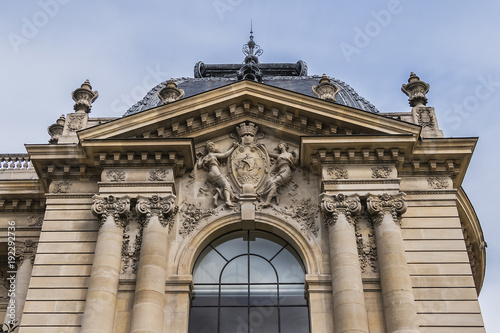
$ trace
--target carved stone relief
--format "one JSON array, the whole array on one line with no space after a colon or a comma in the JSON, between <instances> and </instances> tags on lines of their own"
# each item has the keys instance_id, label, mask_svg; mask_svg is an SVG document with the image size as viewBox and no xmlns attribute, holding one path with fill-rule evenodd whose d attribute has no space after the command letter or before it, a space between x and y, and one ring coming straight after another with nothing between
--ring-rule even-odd
<instances>
[{"instance_id":1,"label":"carved stone relief","mask_svg":"<svg viewBox=\"0 0 500 333\"><path fill-rule=\"evenodd\" d=\"M355 229L357 241L358 250L358 254L361 268L363 273L370 272L374 273L378 271L377 260L377 248L375 238L375 233L372 222L370 218L366 213L365 210L356 221Z\"/></svg>"},{"instance_id":2,"label":"carved stone relief","mask_svg":"<svg viewBox=\"0 0 500 333\"><path fill-rule=\"evenodd\" d=\"M316 205L310 197L306 199L302 199L292 200L292 205L289 207L286 206L282 208L276 206L272 206L276 211L297 221L299 224L303 232L312 234L318 237L319 227L317 223L317 219L319 212L319 208L316 202Z\"/></svg>"},{"instance_id":3,"label":"carved stone relief","mask_svg":"<svg viewBox=\"0 0 500 333\"><path fill-rule=\"evenodd\" d=\"M42 214L34 214L36 215L32 215L27 218L28 224L28 226L41 227L43 223L44 215Z\"/></svg>"},{"instance_id":4,"label":"carved stone relief","mask_svg":"<svg viewBox=\"0 0 500 333\"><path fill-rule=\"evenodd\" d=\"M177 214L178 208L174 203L175 196L171 195L163 197L161 197L155 194L150 197L139 196L136 205L136 209L139 214L145 215L145 219L143 221L143 228L147 227L151 217L156 216L163 227L168 227L169 232L172 229L174 222L175 215Z\"/></svg>"},{"instance_id":5,"label":"carved stone relief","mask_svg":"<svg viewBox=\"0 0 500 333\"><path fill-rule=\"evenodd\" d=\"M406 211L407 207L404 193L400 193L396 195L390 195L386 193L379 195L369 195L367 199L367 205L368 211L371 215L375 225L379 225L383 222L384 215L386 212L390 213L395 223L399 225L401 224L401 215Z\"/></svg>"},{"instance_id":6,"label":"carved stone relief","mask_svg":"<svg viewBox=\"0 0 500 333\"><path fill-rule=\"evenodd\" d=\"M25 260L29 259L33 265L35 259L38 243L30 239L25 240L27 241L16 243L15 255L18 268L23 262Z\"/></svg>"},{"instance_id":7,"label":"carved stone relief","mask_svg":"<svg viewBox=\"0 0 500 333\"><path fill-rule=\"evenodd\" d=\"M323 220L325 227L327 230L333 225L337 222L338 217L339 213L344 214L347 220L351 225L355 225L355 216L359 214L361 210L361 205L360 200L358 195L349 195L347 196L343 194L331 195L321 194L321 207L323 215Z\"/></svg>"},{"instance_id":8,"label":"carved stone relief","mask_svg":"<svg viewBox=\"0 0 500 333\"><path fill-rule=\"evenodd\" d=\"M121 182L125 181L126 175L124 171L122 170L107 170L105 174L106 177L112 182Z\"/></svg>"},{"instance_id":9,"label":"carved stone relief","mask_svg":"<svg viewBox=\"0 0 500 333\"><path fill-rule=\"evenodd\" d=\"M179 232L183 237L189 236L197 227L202 220L209 217L217 214L217 209L205 209L201 208L199 204L192 203L188 203L184 202L181 206L180 210L182 221Z\"/></svg>"},{"instance_id":10,"label":"carved stone relief","mask_svg":"<svg viewBox=\"0 0 500 333\"><path fill-rule=\"evenodd\" d=\"M148 180L151 181L165 181L167 178L168 174L168 170L166 169L154 169L150 171Z\"/></svg>"},{"instance_id":11,"label":"carved stone relief","mask_svg":"<svg viewBox=\"0 0 500 333\"><path fill-rule=\"evenodd\" d=\"M74 132L79 130L83 128L85 116L86 117L88 116L85 114L68 114L68 120L67 118L68 125L67 125L69 130Z\"/></svg>"},{"instance_id":12,"label":"carved stone relief","mask_svg":"<svg viewBox=\"0 0 500 333\"><path fill-rule=\"evenodd\" d=\"M122 244L122 274L130 273L135 274L137 271L140 252L142 241L142 229L140 220L141 218L133 211L131 211L128 218L127 225L124 231L123 239Z\"/></svg>"},{"instance_id":13,"label":"carved stone relief","mask_svg":"<svg viewBox=\"0 0 500 333\"><path fill-rule=\"evenodd\" d=\"M333 166L335 167L331 167L327 168L327 175L334 179L348 179L348 172L344 167L340 166Z\"/></svg>"},{"instance_id":14,"label":"carved stone relief","mask_svg":"<svg viewBox=\"0 0 500 333\"><path fill-rule=\"evenodd\" d=\"M434 118L431 111L431 108L422 108L424 107L417 109L417 116L418 124L425 128L426 127L431 128L431 129L435 127L435 123Z\"/></svg>"},{"instance_id":15,"label":"carved stone relief","mask_svg":"<svg viewBox=\"0 0 500 333\"><path fill-rule=\"evenodd\" d=\"M65 181L60 181L54 182L54 184L52 192L55 193L67 193L69 190L72 184L73 183L67 180L63 180Z\"/></svg>"},{"instance_id":16,"label":"carved stone relief","mask_svg":"<svg viewBox=\"0 0 500 333\"><path fill-rule=\"evenodd\" d=\"M127 196L121 197L116 197L112 195L103 197L104 196L94 195L93 199L93 203L91 208L93 214L100 217L99 222L101 227L105 222L109 215L114 216L114 222L118 227L125 228L128 221L126 217L130 211L130 200Z\"/></svg>"},{"instance_id":17,"label":"carved stone relief","mask_svg":"<svg viewBox=\"0 0 500 333\"><path fill-rule=\"evenodd\" d=\"M445 189L449 187L449 183L447 179L442 177L429 177L428 179L427 177L428 184L431 188L438 189Z\"/></svg>"},{"instance_id":18,"label":"carved stone relief","mask_svg":"<svg viewBox=\"0 0 500 333\"><path fill-rule=\"evenodd\" d=\"M390 167L386 166L375 166L377 167L372 167L372 178L377 179L383 178L381 179L389 178L391 171Z\"/></svg>"}]
</instances>

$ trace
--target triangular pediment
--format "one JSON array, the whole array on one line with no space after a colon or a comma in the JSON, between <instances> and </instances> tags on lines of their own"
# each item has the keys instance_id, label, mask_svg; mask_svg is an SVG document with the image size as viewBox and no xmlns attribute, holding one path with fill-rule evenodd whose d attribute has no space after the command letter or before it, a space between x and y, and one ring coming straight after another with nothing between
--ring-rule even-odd
<instances>
[{"instance_id":1,"label":"triangular pediment","mask_svg":"<svg viewBox=\"0 0 500 333\"><path fill-rule=\"evenodd\" d=\"M296 141L302 136L349 135L380 135L409 134L419 136L420 126L365 111L303 95L286 90L251 81L241 81L217 89L115 120L80 131L78 134L81 141L101 139L179 138L193 138L197 143L212 137L215 130L219 134L226 134L232 132L237 124L248 121L258 124L262 132L286 139Z\"/></svg>"}]
</instances>

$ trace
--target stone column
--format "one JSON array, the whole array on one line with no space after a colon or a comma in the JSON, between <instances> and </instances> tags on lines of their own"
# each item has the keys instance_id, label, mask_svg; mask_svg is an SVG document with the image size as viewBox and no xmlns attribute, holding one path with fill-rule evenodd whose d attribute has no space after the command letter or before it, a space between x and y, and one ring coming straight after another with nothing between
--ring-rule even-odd
<instances>
[{"instance_id":1,"label":"stone column","mask_svg":"<svg viewBox=\"0 0 500 333\"><path fill-rule=\"evenodd\" d=\"M9 287L14 281L15 285L15 293L14 298L8 305L4 323L9 323L13 325L19 325L21 321L30 281L34 261L38 244L29 239L21 243L16 243L15 253L17 268L17 272L15 275L7 274L7 280Z\"/></svg>"},{"instance_id":2,"label":"stone column","mask_svg":"<svg viewBox=\"0 0 500 333\"><path fill-rule=\"evenodd\" d=\"M406 205L404 192L396 195L383 194L381 195L369 195L367 199L367 207L369 212L372 216L374 223L377 247L378 263L387 332L410 333L419 332L419 326L417 320L417 314L407 262L405 255L405 249L399 223L400 216L406 211Z\"/></svg>"},{"instance_id":3,"label":"stone column","mask_svg":"<svg viewBox=\"0 0 500 333\"><path fill-rule=\"evenodd\" d=\"M164 197L155 196L149 197L139 196L136 206L136 209L139 214L144 215L143 226L143 236L139 261L132 314L131 327L131 333L140 332L161 333L164 329L164 318L166 273L168 242L168 232L171 228L173 224L173 215L178 211L174 204L175 196L171 195Z\"/></svg>"},{"instance_id":4,"label":"stone column","mask_svg":"<svg viewBox=\"0 0 500 333\"><path fill-rule=\"evenodd\" d=\"M128 197L117 198L113 196L103 197L95 195L92 207L92 212L96 215L100 217L100 227L97 239L89 285L84 311L82 322L82 328L81 332L90 333L112 333L114 329L115 310L121 264L121 252L124 228L126 223L125 216L130 211L130 201Z\"/></svg>"},{"instance_id":5,"label":"stone column","mask_svg":"<svg viewBox=\"0 0 500 333\"><path fill-rule=\"evenodd\" d=\"M323 195L321 204L329 237L330 259L332 282L334 322L335 332L341 333L350 332L369 332L367 314L364 295L355 229L354 215L359 214L361 207L360 198L356 195L345 196L341 193L336 196Z\"/></svg>"}]
</instances>

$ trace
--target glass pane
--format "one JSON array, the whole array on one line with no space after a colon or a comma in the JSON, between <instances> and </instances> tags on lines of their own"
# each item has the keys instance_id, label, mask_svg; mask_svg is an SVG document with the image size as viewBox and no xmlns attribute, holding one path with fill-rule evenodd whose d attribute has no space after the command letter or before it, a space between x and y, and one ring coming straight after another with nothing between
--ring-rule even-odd
<instances>
[{"instance_id":1,"label":"glass pane","mask_svg":"<svg viewBox=\"0 0 500 333\"><path fill-rule=\"evenodd\" d=\"M255 306L268 306L277 305L277 285L250 285L250 305Z\"/></svg>"},{"instance_id":2,"label":"glass pane","mask_svg":"<svg viewBox=\"0 0 500 333\"><path fill-rule=\"evenodd\" d=\"M308 311L307 307L281 307L280 312L281 332L307 333L309 332L309 322Z\"/></svg>"},{"instance_id":3,"label":"glass pane","mask_svg":"<svg viewBox=\"0 0 500 333\"><path fill-rule=\"evenodd\" d=\"M248 306L248 285L221 285L221 306Z\"/></svg>"},{"instance_id":4,"label":"glass pane","mask_svg":"<svg viewBox=\"0 0 500 333\"><path fill-rule=\"evenodd\" d=\"M192 295L192 306L218 306L219 287L218 285L195 285Z\"/></svg>"},{"instance_id":5,"label":"glass pane","mask_svg":"<svg viewBox=\"0 0 500 333\"><path fill-rule=\"evenodd\" d=\"M275 271L269 262L259 257L251 255L250 258L250 283L277 283L277 277Z\"/></svg>"},{"instance_id":6,"label":"glass pane","mask_svg":"<svg viewBox=\"0 0 500 333\"><path fill-rule=\"evenodd\" d=\"M248 307L220 307L220 333L248 333ZM217 332L216 330L211 333Z\"/></svg>"},{"instance_id":7,"label":"glass pane","mask_svg":"<svg viewBox=\"0 0 500 333\"><path fill-rule=\"evenodd\" d=\"M279 296L280 305L306 305L307 303L305 296L305 290L303 284L295 285L286 285L280 284L279 289Z\"/></svg>"},{"instance_id":8,"label":"glass pane","mask_svg":"<svg viewBox=\"0 0 500 333\"><path fill-rule=\"evenodd\" d=\"M218 283L221 270L226 263L226 261L215 251L210 247L204 250L198 259L194 269L193 283Z\"/></svg>"},{"instance_id":9,"label":"glass pane","mask_svg":"<svg viewBox=\"0 0 500 333\"><path fill-rule=\"evenodd\" d=\"M269 260L286 244L283 240L271 234L263 232L256 231L251 233L250 244L250 253L257 254L262 256Z\"/></svg>"},{"instance_id":10,"label":"glass pane","mask_svg":"<svg viewBox=\"0 0 500 333\"><path fill-rule=\"evenodd\" d=\"M278 307L250 307L249 320L250 332L261 333L278 333ZM291 332L295 333L294 330L285 331L281 330L281 332Z\"/></svg>"},{"instance_id":11,"label":"glass pane","mask_svg":"<svg viewBox=\"0 0 500 333\"><path fill-rule=\"evenodd\" d=\"M279 280L280 283L288 282L293 283L305 283L305 273L299 258L294 250L288 245L287 245L285 249L278 254L271 262L274 266L278 272Z\"/></svg>"},{"instance_id":12,"label":"glass pane","mask_svg":"<svg viewBox=\"0 0 500 333\"><path fill-rule=\"evenodd\" d=\"M248 283L248 256L244 255L233 260L226 266L222 274L221 283Z\"/></svg>"},{"instance_id":13,"label":"glass pane","mask_svg":"<svg viewBox=\"0 0 500 333\"><path fill-rule=\"evenodd\" d=\"M248 253L247 231L237 231L239 232L234 232L220 238L212 242L212 246L218 251L228 260L230 260L236 256Z\"/></svg>"},{"instance_id":14,"label":"glass pane","mask_svg":"<svg viewBox=\"0 0 500 333\"><path fill-rule=\"evenodd\" d=\"M218 307L204 307L202 308L192 307L190 312L189 325L189 333L212 333L217 332L218 312Z\"/></svg>"}]
</instances>

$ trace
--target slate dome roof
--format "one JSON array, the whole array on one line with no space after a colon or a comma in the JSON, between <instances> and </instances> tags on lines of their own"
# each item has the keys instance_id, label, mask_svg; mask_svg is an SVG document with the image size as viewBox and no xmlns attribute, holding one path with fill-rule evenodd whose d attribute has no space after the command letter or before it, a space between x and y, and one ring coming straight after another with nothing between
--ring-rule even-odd
<instances>
[{"instance_id":1,"label":"slate dome roof","mask_svg":"<svg viewBox=\"0 0 500 333\"><path fill-rule=\"evenodd\" d=\"M261 83L312 97L317 98L311 88L319 83L320 75L314 75L310 76L264 76ZM178 88L184 90L185 95L183 99L208 91L237 82L239 80L235 77L231 78L225 77L203 77L201 78L178 78L174 80ZM332 77L328 78L339 87L339 91L336 97L336 103L362 110L374 113L379 113L376 107L364 98L359 95L353 88L346 83ZM158 96L157 92L167 85L167 81L164 81L150 90L143 99L139 101L127 110L124 116L130 115L162 105L162 102Z\"/></svg>"}]
</instances>

